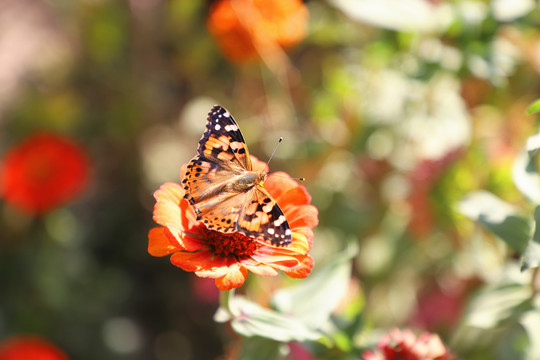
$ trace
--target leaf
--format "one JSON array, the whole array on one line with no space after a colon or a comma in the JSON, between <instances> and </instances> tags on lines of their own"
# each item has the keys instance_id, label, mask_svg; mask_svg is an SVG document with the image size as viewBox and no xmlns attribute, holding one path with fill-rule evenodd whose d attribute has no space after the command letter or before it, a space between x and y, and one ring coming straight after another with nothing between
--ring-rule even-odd
<instances>
[{"instance_id":1,"label":"leaf","mask_svg":"<svg viewBox=\"0 0 540 360\"><path fill-rule=\"evenodd\" d=\"M236 358L239 360L273 360L282 358L282 347L287 345L281 344L275 341L263 338L257 337L245 339L242 343L239 356Z\"/></svg>"},{"instance_id":2,"label":"leaf","mask_svg":"<svg viewBox=\"0 0 540 360\"><path fill-rule=\"evenodd\" d=\"M318 269L316 273L311 274L307 279L301 281L297 284L283 289L276 292L272 299L272 304L279 310L284 313L293 314L305 324L314 329L320 328L329 318L332 311L336 308L348 289L351 271L352 263L351 259L357 254L357 246L352 245L340 253L335 255L333 259L322 268Z\"/></svg>"},{"instance_id":3,"label":"leaf","mask_svg":"<svg viewBox=\"0 0 540 360\"><path fill-rule=\"evenodd\" d=\"M540 112L540 99L539 99L535 101L528 107L527 111L527 115L529 115Z\"/></svg>"},{"instance_id":4,"label":"leaf","mask_svg":"<svg viewBox=\"0 0 540 360\"><path fill-rule=\"evenodd\" d=\"M513 182L518 190L531 201L537 204L540 204L540 176L536 164L536 159L538 152L534 150L529 151L529 145L532 150L537 146L534 136L530 144L527 142L527 148L518 155L514 163L512 174Z\"/></svg>"},{"instance_id":5,"label":"leaf","mask_svg":"<svg viewBox=\"0 0 540 360\"><path fill-rule=\"evenodd\" d=\"M518 317L532 307L531 302L531 291L530 287L516 283L498 285L481 293L471 301L469 308L464 318L465 323L470 326L478 328L487 329L493 328L510 319Z\"/></svg>"},{"instance_id":6,"label":"leaf","mask_svg":"<svg viewBox=\"0 0 540 360\"><path fill-rule=\"evenodd\" d=\"M526 247L521 260L521 272L534 267L538 267L540 263L540 206L536 206L534 213L534 217L535 229L532 239L530 239Z\"/></svg>"},{"instance_id":7,"label":"leaf","mask_svg":"<svg viewBox=\"0 0 540 360\"><path fill-rule=\"evenodd\" d=\"M485 191L479 191L468 194L458 205L458 211L472 220L480 223L487 229L506 243L515 250L521 253L525 251L530 234L530 226L528 220L516 214L517 210L511 205L489 192Z\"/></svg>"},{"instance_id":8,"label":"leaf","mask_svg":"<svg viewBox=\"0 0 540 360\"><path fill-rule=\"evenodd\" d=\"M318 339L323 335L319 332L311 329L293 316L286 316L270 309L263 307L256 303L250 301L242 296L233 296L228 299L227 309L223 308L219 308L214 319L217 321L226 321L231 318L231 327L239 334L248 337L252 337L257 336L281 342L314 340ZM228 313L229 317L223 314Z\"/></svg>"}]
</instances>

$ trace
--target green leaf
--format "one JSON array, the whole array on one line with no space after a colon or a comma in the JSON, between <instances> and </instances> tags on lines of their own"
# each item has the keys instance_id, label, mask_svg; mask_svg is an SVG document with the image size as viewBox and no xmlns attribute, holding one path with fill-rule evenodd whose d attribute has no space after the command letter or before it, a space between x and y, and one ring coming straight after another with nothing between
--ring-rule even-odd
<instances>
[{"instance_id":1,"label":"green leaf","mask_svg":"<svg viewBox=\"0 0 540 360\"><path fill-rule=\"evenodd\" d=\"M237 359L240 360L272 360L279 359L283 358L284 353L283 348L287 346L275 341L263 338L257 337L252 338L244 339L241 346L240 353Z\"/></svg>"},{"instance_id":2,"label":"green leaf","mask_svg":"<svg viewBox=\"0 0 540 360\"><path fill-rule=\"evenodd\" d=\"M335 255L331 261L305 279L292 286L283 289L276 292L272 299L272 304L279 310L284 313L293 314L305 324L311 328L320 328L329 318L331 313L337 306L345 294L349 285L352 263L351 259L356 255L358 250L356 245L351 245L341 253Z\"/></svg>"},{"instance_id":3,"label":"green leaf","mask_svg":"<svg viewBox=\"0 0 540 360\"><path fill-rule=\"evenodd\" d=\"M506 243L517 252L524 253L530 235L530 226L528 220L516 214L517 210L511 205L489 192L485 191L477 191L470 194L458 204L458 211L472 220L480 223L487 229Z\"/></svg>"},{"instance_id":4,"label":"green leaf","mask_svg":"<svg viewBox=\"0 0 540 360\"><path fill-rule=\"evenodd\" d=\"M540 99L539 99L535 101L528 107L527 111L527 115L529 115L540 112Z\"/></svg>"},{"instance_id":5,"label":"green leaf","mask_svg":"<svg viewBox=\"0 0 540 360\"><path fill-rule=\"evenodd\" d=\"M501 284L486 290L480 294L470 302L469 308L464 318L465 324L474 327L484 329L490 329L499 325L506 321L517 318L526 311L531 310L531 291L530 287L517 283Z\"/></svg>"},{"instance_id":6,"label":"green leaf","mask_svg":"<svg viewBox=\"0 0 540 360\"><path fill-rule=\"evenodd\" d=\"M540 176L536 164L536 158L538 153L535 149L538 144L534 137L527 145L527 148L518 155L514 163L512 174L513 182L518 190L531 201L537 204L540 204Z\"/></svg>"},{"instance_id":7,"label":"green leaf","mask_svg":"<svg viewBox=\"0 0 540 360\"><path fill-rule=\"evenodd\" d=\"M239 334L248 337L252 337L257 336L270 339L281 342L314 340L318 339L323 335L319 332L311 329L293 316L288 316L264 307L247 299L242 296L231 296L228 300L228 310L224 308L219 309L214 318L217 321L222 322L230 319L232 328Z\"/></svg>"},{"instance_id":8,"label":"green leaf","mask_svg":"<svg viewBox=\"0 0 540 360\"><path fill-rule=\"evenodd\" d=\"M540 263L540 205L535 208L534 214L535 230L532 239L530 239L526 247L521 260L521 270L522 272L530 268L538 267Z\"/></svg>"}]
</instances>

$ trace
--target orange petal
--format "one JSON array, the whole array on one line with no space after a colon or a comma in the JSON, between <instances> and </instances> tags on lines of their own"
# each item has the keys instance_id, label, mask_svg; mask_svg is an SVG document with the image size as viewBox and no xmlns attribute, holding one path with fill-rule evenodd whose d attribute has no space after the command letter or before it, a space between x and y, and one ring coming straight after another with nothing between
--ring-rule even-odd
<instances>
[{"instance_id":1,"label":"orange petal","mask_svg":"<svg viewBox=\"0 0 540 360\"><path fill-rule=\"evenodd\" d=\"M154 194L154 198L158 201L170 201L177 204L183 199L184 195L184 191L182 187L177 183L167 182L162 185Z\"/></svg>"},{"instance_id":2,"label":"orange petal","mask_svg":"<svg viewBox=\"0 0 540 360\"><path fill-rule=\"evenodd\" d=\"M252 259L257 262L269 265L273 267L277 266L280 268L284 267L287 268L293 268L299 264L298 260L293 256L277 249L269 247L265 248L267 249L262 248L258 249L256 253L251 256Z\"/></svg>"},{"instance_id":3,"label":"orange petal","mask_svg":"<svg viewBox=\"0 0 540 360\"><path fill-rule=\"evenodd\" d=\"M287 275L293 278L303 278L307 277L310 273L314 265L314 261L312 257L308 255L307 255L301 259L300 258L300 263L301 264L289 271L285 270L284 271Z\"/></svg>"},{"instance_id":4,"label":"orange petal","mask_svg":"<svg viewBox=\"0 0 540 360\"><path fill-rule=\"evenodd\" d=\"M248 273L247 269L242 266L238 265L238 266L231 267L230 271L225 275L221 277L215 279L215 283L219 290L226 291L240 286L244 283Z\"/></svg>"},{"instance_id":5,"label":"orange petal","mask_svg":"<svg viewBox=\"0 0 540 360\"><path fill-rule=\"evenodd\" d=\"M223 276L233 269L237 268L239 266L238 261L234 258L227 258L219 256L215 256L203 267L196 271L196 275L202 277L208 277L215 278Z\"/></svg>"},{"instance_id":6,"label":"orange petal","mask_svg":"<svg viewBox=\"0 0 540 360\"><path fill-rule=\"evenodd\" d=\"M186 199L182 199L179 204L181 212L181 217L182 225L184 229L190 229L200 224L200 222L196 219L196 215L193 208L188 202Z\"/></svg>"},{"instance_id":7,"label":"orange petal","mask_svg":"<svg viewBox=\"0 0 540 360\"><path fill-rule=\"evenodd\" d=\"M299 186L299 184L286 173L280 171L270 174L265 182L264 187L279 203L282 195L284 193Z\"/></svg>"},{"instance_id":8,"label":"orange petal","mask_svg":"<svg viewBox=\"0 0 540 360\"><path fill-rule=\"evenodd\" d=\"M293 230L293 240L291 244L286 248L296 254L306 255L311 249L312 245L313 233L311 229L305 228L302 228Z\"/></svg>"},{"instance_id":9,"label":"orange petal","mask_svg":"<svg viewBox=\"0 0 540 360\"><path fill-rule=\"evenodd\" d=\"M254 259L245 259L240 261L241 265L245 267L250 271L257 275L262 276L275 276L278 274L276 270L270 266L253 260Z\"/></svg>"},{"instance_id":10,"label":"orange petal","mask_svg":"<svg viewBox=\"0 0 540 360\"><path fill-rule=\"evenodd\" d=\"M184 250L180 245L174 245L176 241L168 229L164 227L157 227L150 230L148 235L149 239L148 248L148 252L153 256L165 256L177 251ZM172 237L173 241L169 238Z\"/></svg>"},{"instance_id":11,"label":"orange petal","mask_svg":"<svg viewBox=\"0 0 540 360\"><path fill-rule=\"evenodd\" d=\"M308 205L311 201L311 197L304 186L299 185L296 187L288 190L282 193L279 198L276 199L280 205L281 209L285 209L289 206Z\"/></svg>"},{"instance_id":12,"label":"orange petal","mask_svg":"<svg viewBox=\"0 0 540 360\"><path fill-rule=\"evenodd\" d=\"M172 254L170 260L174 265L179 267L186 271L197 271L203 269L207 267L212 258L212 254L208 251L190 252L180 251L182 252L176 252Z\"/></svg>"},{"instance_id":13,"label":"orange petal","mask_svg":"<svg viewBox=\"0 0 540 360\"><path fill-rule=\"evenodd\" d=\"M263 170L267 172L269 171L269 167L268 167L267 163L264 162L257 159L255 156L251 155L251 158L253 171L263 171Z\"/></svg>"},{"instance_id":14,"label":"orange petal","mask_svg":"<svg viewBox=\"0 0 540 360\"><path fill-rule=\"evenodd\" d=\"M313 228L318 225L318 210L315 206L311 205L303 205L299 206L290 206L283 211L287 219L290 226L293 230L297 227L308 227Z\"/></svg>"},{"instance_id":15,"label":"orange petal","mask_svg":"<svg viewBox=\"0 0 540 360\"><path fill-rule=\"evenodd\" d=\"M171 234L176 240L177 243L186 250L191 251L195 251L204 246L194 238L185 236L185 231L194 234L199 233L196 227L199 225L193 210L187 201L183 198L184 191L179 184L169 182L162 185L154 194L156 201L154 208L154 220L159 224L168 228Z\"/></svg>"},{"instance_id":16,"label":"orange petal","mask_svg":"<svg viewBox=\"0 0 540 360\"><path fill-rule=\"evenodd\" d=\"M180 203L183 198L184 192L180 185L175 183L164 183L154 194L156 201L153 215L154 221L163 226L168 227L172 234L180 241L179 237L183 230L183 226L181 220L182 213L180 207Z\"/></svg>"}]
</instances>

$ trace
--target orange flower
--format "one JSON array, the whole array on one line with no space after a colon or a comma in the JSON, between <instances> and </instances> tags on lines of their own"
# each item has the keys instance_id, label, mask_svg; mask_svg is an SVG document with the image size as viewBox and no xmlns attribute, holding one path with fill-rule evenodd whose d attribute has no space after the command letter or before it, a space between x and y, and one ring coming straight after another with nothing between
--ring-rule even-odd
<instances>
[{"instance_id":1,"label":"orange flower","mask_svg":"<svg viewBox=\"0 0 540 360\"><path fill-rule=\"evenodd\" d=\"M0 345L0 360L68 360L67 356L63 351L52 344L36 336L16 336L3 341Z\"/></svg>"},{"instance_id":2,"label":"orange flower","mask_svg":"<svg viewBox=\"0 0 540 360\"><path fill-rule=\"evenodd\" d=\"M12 149L6 154L0 167L0 196L7 202L28 213L44 213L75 196L80 192L86 183L89 170L89 165L86 155L81 148L69 139L51 134L37 134L27 139L22 143Z\"/></svg>"},{"instance_id":3,"label":"orange flower","mask_svg":"<svg viewBox=\"0 0 540 360\"><path fill-rule=\"evenodd\" d=\"M275 47L288 48L298 44L306 35L309 12L301 0L219 0L211 9L208 24L209 31L214 36L225 55L232 60L240 62L256 58L262 53L270 51Z\"/></svg>"},{"instance_id":4,"label":"orange flower","mask_svg":"<svg viewBox=\"0 0 540 360\"><path fill-rule=\"evenodd\" d=\"M367 351L363 353L363 360L451 360L456 358L444 345L438 335L426 332L417 337L409 330L402 331L394 327L390 333L382 336L378 344L378 352Z\"/></svg>"},{"instance_id":5,"label":"orange flower","mask_svg":"<svg viewBox=\"0 0 540 360\"><path fill-rule=\"evenodd\" d=\"M280 269L292 278L303 278L309 275L313 266L313 259L307 254L311 249L313 237L313 229L318 223L318 210L310 204L311 198L306 189L283 172L271 174L263 186L278 202L286 217L293 233L292 243L286 247L278 247L262 240L246 236L238 232L227 234L207 229L205 225L197 220L193 209L184 198L184 189L177 183L166 183L153 194L157 201L154 208L154 221L163 226L149 230L149 253L154 256L163 256L171 254L171 262L186 271L193 271L197 276L214 278L217 287L221 290L228 290L241 286L247 277L248 270L260 276L275 276ZM267 169L267 165L252 156L254 170ZM181 173L185 173L185 164Z\"/></svg>"}]
</instances>

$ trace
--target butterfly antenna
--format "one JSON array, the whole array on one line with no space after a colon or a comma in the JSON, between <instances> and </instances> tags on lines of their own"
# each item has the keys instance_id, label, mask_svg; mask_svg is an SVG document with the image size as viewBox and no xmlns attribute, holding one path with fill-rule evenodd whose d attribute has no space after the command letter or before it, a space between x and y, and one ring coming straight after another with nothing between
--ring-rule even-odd
<instances>
[{"instance_id":1,"label":"butterfly antenna","mask_svg":"<svg viewBox=\"0 0 540 360\"><path fill-rule=\"evenodd\" d=\"M275 153L279 145L283 140L283 137L280 137L277 144L269 158L268 162L267 160L267 164L268 166ZM292 178L293 180L304 181L305 181L305 178L301 177L303 178ZM275 176L283 177L285 176L276 175Z\"/></svg>"},{"instance_id":2,"label":"butterfly antenna","mask_svg":"<svg viewBox=\"0 0 540 360\"><path fill-rule=\"evenodd\" d=\"M267 164L268 166L275 153L279 145L283 140L283 137L280 137L277 144L276 145L274 149L267 162Z\"/></svg>"}]
</instances>

